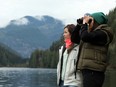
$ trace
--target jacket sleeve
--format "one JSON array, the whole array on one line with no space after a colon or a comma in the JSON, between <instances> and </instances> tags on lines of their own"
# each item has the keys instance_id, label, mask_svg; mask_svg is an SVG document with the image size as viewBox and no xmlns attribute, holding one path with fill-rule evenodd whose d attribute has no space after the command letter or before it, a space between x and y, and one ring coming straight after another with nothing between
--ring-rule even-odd
<instances>
[{"instance_id":1,"label":"jacket sleeve","mask_svg":"<svg viewBox=\"0 0 116 87\"><path fill-rule=\"evenodd\" d=\"M107 36L105 32L101 31L101 29L99 29L95 31L89 32L87 30L87 26L89 25L85 24L84 24L81 29L80 34L80 36L82 41L91 43L97 45L103 45L107 44Z\"/></svg>"},{"instance_id":2,"label":"jacket sleeve","mask_svg":"<svg viewBox=\"0 0 116 87\"><path fill-rule=\"evenodd\" d=\"M79 24L77 24L74 30L71 35L71 41L74 43L79 44L80 42L80 34L79 36L81 27Z\"/></svg>"}]
</instances>

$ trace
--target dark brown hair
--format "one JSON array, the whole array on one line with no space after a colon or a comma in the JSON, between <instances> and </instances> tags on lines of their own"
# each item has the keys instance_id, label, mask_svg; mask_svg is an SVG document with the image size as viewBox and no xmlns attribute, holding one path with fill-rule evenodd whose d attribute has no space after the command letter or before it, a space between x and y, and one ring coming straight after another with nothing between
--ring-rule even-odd
<instances>
[{"instance_id":1,"label":"dark brown hair","mask_svg":"<svg viewBox=\"0 0 116 87\"><path fill-rule=\"evenodd\" d=\"M65 29L66 27L71 35L73 31L74 31L75 27L75 25L73 24L68 24L68 25L63 28Z\"/></svg>"}]
</instances>

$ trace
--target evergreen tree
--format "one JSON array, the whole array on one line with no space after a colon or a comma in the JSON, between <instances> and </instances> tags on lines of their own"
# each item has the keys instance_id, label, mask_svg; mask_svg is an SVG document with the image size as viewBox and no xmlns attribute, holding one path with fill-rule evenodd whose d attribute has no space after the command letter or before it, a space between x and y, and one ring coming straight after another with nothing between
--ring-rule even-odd
<instances>
[{"instance_id":1,"label":"evergreen tree","mask_svg":"<svg viewBox=\"0 0 116 87\"><path fill-rule=\"evenodd\" d=\"M111 28L113 31L114 36L113 39L112 43L110 44L109 51L109 56L110 60L109 61L111 68L112 68L116 69L116 6L114 9L109 12L108 17L108 24Z\"/></svg>"}]
</instances>

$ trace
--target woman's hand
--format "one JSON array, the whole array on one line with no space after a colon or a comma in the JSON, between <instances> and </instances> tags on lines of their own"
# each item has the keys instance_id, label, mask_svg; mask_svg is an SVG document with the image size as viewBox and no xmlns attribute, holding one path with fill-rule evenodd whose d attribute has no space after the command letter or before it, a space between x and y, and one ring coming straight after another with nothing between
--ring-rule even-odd
<instances>
[{"instance_id":1,"label":"woman's hand","mask_svg":"<svg viewBox=\"0 0 116 87\"><path fill-rule=\"evenodd\" d=\"M83 24L87 23L88 27L88 30L89 32L92 31L94 21L92 17L90 16L84 16L83 19Z\"/></svg>"},{"instance_id":2,"label":"woman's hand","mask_svg":"<svg viewBox=\"0 0 116 87\"><path fill-rule=\"evenodd\" d=\"M89 16L84 16L83 19L83 24L88 23L86 24L90 24L90 19L92 21L93 18Z\"/></svg>"}]
</instances>

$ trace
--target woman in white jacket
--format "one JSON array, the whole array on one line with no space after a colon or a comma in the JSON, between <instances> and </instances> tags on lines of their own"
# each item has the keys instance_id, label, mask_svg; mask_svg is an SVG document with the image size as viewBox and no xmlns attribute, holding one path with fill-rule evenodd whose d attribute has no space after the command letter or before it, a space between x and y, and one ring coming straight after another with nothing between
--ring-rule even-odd
<instances>
[{"instance_id":1,"label":"woman in white jacket","mask_svg":"<svg viewBox=\"0 0 116 87\"><path fill-rule=\"evenodd\" d=\"M78 55L79 45L77 44L72 43L70 37L71 39L71 34L75 27L75 25L71 24L70 24L65 27L64 28L64 33L63 33L65 45L63 47L62 45L60 49L59 50L59 61L57 67L57 83L59 87L82 87L82 82L81 71L77 70L76 69L76 63L78 59Z\"/></svg>"}]
</instances>

